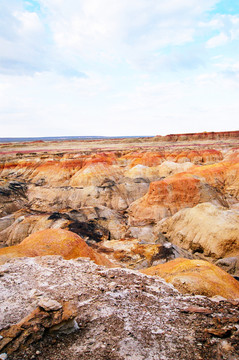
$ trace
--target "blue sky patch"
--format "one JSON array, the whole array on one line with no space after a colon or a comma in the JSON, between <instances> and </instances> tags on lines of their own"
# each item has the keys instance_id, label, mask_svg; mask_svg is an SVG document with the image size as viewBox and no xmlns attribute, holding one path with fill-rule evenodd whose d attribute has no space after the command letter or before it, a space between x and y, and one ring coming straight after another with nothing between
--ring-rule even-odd
<instances>
[{"instance_id":1,"label":"blue sky patch","mask_svg":"<svg viewBox=\"0 0 239 360\"><path fill-rule=\"evenodd\" d=\"M224 1L219 1L215 7L215 8L213 11L213 13L225 14L229 14L234 15L239 14L239 1L237 0L222 0Z\"/></svg>"},{"instance_id":2,"label":"blue sky patch","mask_svg":"<svg viewBox=\"0 0 239 360\"><path fill-rule=\"evenodd\" d=\"M25 0L24 3L24 7L27 11L32 12L40 12L41 10L41 8L39 2L34 0Z\"/></svg>"}]
</instances>

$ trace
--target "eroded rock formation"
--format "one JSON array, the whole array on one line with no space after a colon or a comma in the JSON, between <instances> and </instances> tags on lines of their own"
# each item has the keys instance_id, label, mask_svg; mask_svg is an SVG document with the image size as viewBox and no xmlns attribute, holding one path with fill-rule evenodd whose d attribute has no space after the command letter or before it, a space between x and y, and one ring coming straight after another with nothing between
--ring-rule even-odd
<instances>
[{"instance_id":1,"label":"eroded rock formation","mask_svg":"<svg viewBox=\"0 0 239 360\"><path fill-rule=\"evenodd\" d=\"M0 264L11 258L20 257L30 257L50 255L59 255L66 259L72 259L80 257L87 257L94 261L98 264L110 267L114 266L103 254L99 254L87 245L84 240L74 233L63 229L47 229L32 234L17 245L7 247L0 249Z\"/></svg>"},{"instance_id":2,"label":"eroded rock formation","mask_svg":"<svg viewBox=\"0 0 239 360\"><path fill-rule=\"evenodd\" d=\"M175 143L158 138L108 140L83 142L43 142L0 144L0 261L5 263L0 278L7 298L3 309L4 319L2 327L11 326L4 333L8 353L11 347L17 349L11 356L13 360L21 358L32 359L35 355L36 346L40 345L39 359L59 360L59 356L74 359L134 359L158 359L159 352L166 359L191 359L192 349L195 359L221 358L231 360L238 349L234 346L237 334L235 317L229 318L234 313L233 303L226 303L225 298L236 298L238 294L237 281L211 264L199 261L206 259L216 264L234 276L238 276L239 149L236 141L238 133L217 134L177 136ZM56 351L57 337L48 333L56 316L62 323L61 310L44 310L39 307L39 301L43 295L51 301L55 301L63 307L65 303L77 303L76 320L79 332L64 340ZM159 275L172 282L179 290L208 296L219 295L224 297L218 307L204 298L183 297L172 286L153 278L126 269L146 269L153 274L157 270ZM10 282L15 288L24 308L13 314L13 299L19 305L15 292L11 298L8 292ZM182 300L185 306L172 313L172 317L177 326L172 327L166 311ZM120 266L124 269L105 270L79 257L87 257L106 267ZM225 312L227 326L222 318L212 318L214 308ZM188 314L196 315L195 322L201 326L199 340L193 329L198 329ZM39 276L25 281L25 270ZM175 338L183 325L185 330L175 346ZM19 285L28 287L24 297L19 289ZM28 340L39 338L41 343L35 345ZM109 336L109 343L105 342L105 330ZM208 316L207 322L201 320L201 316ZM68 260L63 260L52 255L59 255ZM19 338L11 336L19 332ZM92 338L96 339L95 343L89 342Z\"/></svg>"},{"instance_id":3,"label":"eroded rock formation","mask_svg":"<svg viewBox=\"0 0 239 360\"><path fill-rule=\"evenodd\" d=\"M191 208L182 210L178 212L172 217L165 219L158 223L155 229L155 233L161 232L172 242L176 245L193 252L203 253L206 256L216 259L226 257L235 256L239 254L239 212L234 210L230 210L224 207L219 207L210 203L203 203Z\"/></svg>"},{"instance_id":4,"label":"eroded rock formation","mask_svg":"<svg viewBox=\"0 0 239 360\"><path fill-rule=\"evenodd\" d=\"M159 136L157 137L161 139L160 140L173 142L178 141L199 140L209 140L230 139L238 139L239 137L239 131L235 131L215 132L208 132L204 131L206 132L196 133L176 134L172 134L164 136Z\"/></svg>"},{"instance_id":5,"label":"eroded rock formation","mask_svg":"<svg viewBox=\"0 0 239 360\"><path fill-rule=\"evenodd\" d=\"M211 263L201 260L192 260L179 258L169 262L141 270L144 274L151 275L155 275L163 278L168 282L172 284L181 292L187 294L192 294L205 295L211 297L218 295L228 299L239 299L239 282L223 270Z\"/></svg>"},{"instance_id":6,"label":"eroded rock formation","mask_svg":"<svg viewBox=\"0 0 239 360\"><path fill-rule=\"evenodd\" d=\"M187 207L191 208L198 204L210 201L217 204L226 205L226 203L222 196L212 187L195 176L185 173L180 173L150 184L149 190L145 196L137 200L129 206L130 221L132 224L155 223L163 218L171 216L180 210Z\"/></svg>"}]
</instances>

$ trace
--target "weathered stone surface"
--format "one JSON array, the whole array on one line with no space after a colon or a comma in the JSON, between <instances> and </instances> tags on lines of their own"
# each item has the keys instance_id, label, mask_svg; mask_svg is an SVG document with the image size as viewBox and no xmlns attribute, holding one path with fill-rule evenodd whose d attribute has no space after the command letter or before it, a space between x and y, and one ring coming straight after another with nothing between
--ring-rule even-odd
<instances>
[{"instance_id":1,"label":"weathered stone surface","mask_svg":"<svg viewBox=\"0 0 239 360\"><path fill-rule=\"evenodd\" d=\"M171 242L187 250L202 253L205 255L216 259L238 255L239 251L239 212L235 210L230 210L226 208L217 206L210 203L203 203L205 204L200 204L190 209L183 209L170 218L162 220L155 228L155 235L158 232L162 232Z\"/></svg>"},{"instance_id":2,"label":"weathered stone surface","mask_svg":"<svg viewBox=\"0 0 239 360\"><path fill-rule=\"evenodd\" d=\"M161 264L179 257L183 257L193 259L194 257L191 253L184 250L168 242L160 243L146 243L142 241L135 239L123 239L119 240L104 241L103 245L99 244L99 251L105 252L105 247L116 260L125 266L134 269L141 269L156 265Z\"/></svg>"},{"instance_id":3,"label":"weathered stone surface","mask_svg":"<svg viewBox=\"0 0 239 360\"><path fill-rule=\"evenodd\" d=\"M62 307L62 305L58 302L55 300L46 298L42 298L38 304L38 306L42 308L46 311L53 311L60 310Z\"/></svg>"},{"instance_id":4,"label":"weathered stone surface","mask_svg":"<svg viewBox=\"0 0 239 360\"><path fill-rule=\"evenodd\" d=\"M225 271L235 276L238 276L239 278L239 255L237 256L228 257L217 260L217 261L215 264L221 268Z\"/></svg>"},{"instance_id":5,"label":"weathered stone surface","mask_svg":"<svg viewBox=\"0 0 239 360\"><path fill-rule=\"evenodd\" d=\"M77 315L76 306L72 303L66 302L61 305L61 304L56 305L57 302L52 300L48 300L48 304L42 300L37 308L15 325L13 325L6 329L3 329L0 333L2 337L0 340L0 351L3 351L10 355L11 354L20 350L26 350L31 343L38 341L43 337L46 330L50 330L57 326L59 330L62 325L63 327L66 322L72 321Z\"/></svg>"},{"instance_id":6,"label":"weathered stone surface","mask_svg":"<svg viewBox=\"0 0 239 360\"><path fill-rule=\"evenodd\" d=\"M35 337L35 342L24 348L24 343L9 356L9 360L24 359L30 360L38 355L44 359L53 360L61 359L82 360L96 359L101 360L109 359L113 360L136 359L155 360L159 358L170 360L178 358L186 360L197 360L219 358L229 360L239 356L237 344L238 338L238 332L235 326L239 317L238 307L228 302L215 303L204 297L184 296L160 278L152 277L127 269L105 269L83 259L66 261L58 257L47 257L29 259L15 259L3 265L2 270L7 271L0 283L1 304L2 316L0 320L1 333L20 329L25 344ZM44 316L36 317L36 309L39 302L39 297L54 299L61 303L64 309L64 304L74 305L73 309L66 312L74 316L79 328L73 333L59 336L46 331L52 324L52 320L62 321L60 310L46 312L41 309L39 314ZM223 333L230 323L230 331L227 335L227 342L218 336L219 330ZM204 330L217 328L218 333L214 335ZM185 309L195 308L193 312L185 312ZM19 323L28 327L19 328ZM32 288L37 289L33 295ZM32 335L27 338L27 333ZM11 345L13 350L14 340Z\"/></svg>"},{"instance_id":7,"label":"weathered stone surface","mask_svg":"<svg viewBox=\"0 0 239 360\"><path fill-rule=\"evenodd\" d=\"M132 225L145 223L155 223L165 217L168 217L174 214L183 208L192 207L200 203L211 201L217 204L226 205L222 197L214 189L203 182L197 177L190 174L183 173L171 176L161 181L153 182L150 185L149 190L145 196L137 200L131 204L128 211L130 216L130 222Z\"/></svg>"},{"instance_id":8,"label":"weathered stone surface","mask_svg":"<svg viewBox=\"0 0 239 360\"><path fill-rule=\"evenodd\" d=\"M239 299L239 282L234 279L234 278L218 267L206 261L200 260L192 260L180 258L146 269L140 271L148 275L154 275L162 277L168 282L174 285L177 289L183 293L205 295L211 297L218 295L222 296L228 299Z\"/></svg>"}]
</instances>

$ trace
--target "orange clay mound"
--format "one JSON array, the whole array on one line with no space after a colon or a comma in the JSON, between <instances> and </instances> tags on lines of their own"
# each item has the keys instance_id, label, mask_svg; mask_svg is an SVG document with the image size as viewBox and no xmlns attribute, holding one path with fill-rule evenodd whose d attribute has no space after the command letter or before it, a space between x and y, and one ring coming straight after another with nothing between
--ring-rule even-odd
<instances>
[{"instance_id":1,"label":"orange clay mound","mask_svg":"<svg viewBox=\"0 0 239 360\"><path fill-rule=\"evenodd\" d=\"M217 162L223 159L223 155L222 155L221 151L220 151L213 149L203 149L201 150L184 150L186 151L177 150L173 152L169 152L165 153L165 158L169 161L173 161L178 163L189 162L196 163L206 163Z\"/></svg>"},{"instance_id":2,"label":"orange clay mound","mask_svg":"<svg viewBox=\"0 0 239 360\"><path fill-rule=\"evenodd\" d=\"M163 278L168 282L174 285L180 292L184 293L197 294L212 297L218 295L228 299L239 299L239 282L226 272L215 265L203 260L191 260L182 258L178 258L169 262L148 268L140 271L145 274L153 276L159 276Z\"/></svg>"},{"instance_id":3,"label":"orange clay mound","mask_svg":"<svg viewBox=\"0 0 239 360\"><path fill-rule=\"evenodd\" d=\"M196 166L187 172L191 174L200 177L204 181L210 185L213 186L219 190L224 193L228 193L238 199L239 197L239 163L237 159L229 161L225 161L214 164L202 166Z\"/></svg>"},{"instance_id":4,"label":"orange clay mound","mask_svg":"<svg viewBox=\"0 0 239 360\"><path fill-rule=\"evenodd\" d=\"M129 212L132 221L131 224L141 223L143 220L147 222L156 222L163 218L174 214L181 209L188 207L192 207L200 203L213 201L215 203L222 205L226 205L223 200L215 190L203 182L194 175L185 173L180 173L169 177L163 180L152 182L146 195L132 203L129 208Z\"/></svg>"},{"instance_id":5,"label":"orange clay mound","mask_svg":"<svg viewBox=\"0 0 239 360\"><path fill-rule=\"evenodd\" d=\"M82 165L82 161L79 159L72 160L71 158L71 160L67 160L55 161L57 160L44 162L39 166L38 166L32 174L32 178L34 182L36 182L42 179L43 179L48 183L52 185L67 185L70 178L76 172L81 169Z\"/></svg>"},{"instance_id":6,"label":"orange clay mound","mask_svg":"<svg viewBox=\"0 0 239 360\"><path fill-rule=\"evenodd\" d=\"M68 260L80 257L87 257L94 261L96 264L109 267L113 267L113 264L104 256L98 253L88 246L82 238L73 232L61 229L47 229L32 234L26 238L18 245L13 246L0 249L0 264L11 258L18 257L30 257L52 255L59 255Z\"/></svg>"},{"instance_id":7,"label":"orange clay mound","mask_svg":"<svg viewBox=\"0 0 239 360\"><path fill-rule=\"evenodd\" d=\"M85 168L94 164L98 164L101 163L107 165L111 165L116 162L116 158L115 154L111 153L98 153L86 158L83 163L83 168Z\"/></svg>"},{"instance_id":8,"label":"orange clay mound","mask_svg":"<svg viewBox=\"0 0 239 360\"><path fill-rule=\"evenodd\" d=\"M150 167L159 165L164 161L164 157L159 153L155 152L146 152L144 153L138 154L138 156L132 160L130 166L133 167L137 165L141 165L148 166Z\"/></svg>"}]
</instances>

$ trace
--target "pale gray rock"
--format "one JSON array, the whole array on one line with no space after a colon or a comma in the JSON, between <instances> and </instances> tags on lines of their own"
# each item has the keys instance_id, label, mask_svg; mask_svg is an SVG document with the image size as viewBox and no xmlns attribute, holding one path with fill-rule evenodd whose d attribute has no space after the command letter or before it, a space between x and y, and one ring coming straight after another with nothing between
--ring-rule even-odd
<instances>
[{"instance_id":1,"label":"pale gray rock","mask_svg":"<svg viewBox=\"0 0 239 360\"><path fill-rule=\"evenodd\" d=\"M37 350L41 352L42 358L50 360L62 360L67 358L73 360L107 359L116 360L134 359L151 360L174 360L178 358L185 360L195 360L219 358L229 360L239 355L238 349L234 346L239 339L233 321L239 317L238 307L226 301L218 304L202 296L198 297L181 295L172 285L166 283L162 279L145 275L132 270L119 268L107 269L85 259L71 260L67 261L55 256L15 259L1 266L1 270L4 274L0 279L0 305L1 309L0 330L17 323L37 308L40 300L29 295L33 288L44 294L42 298L52 299L62 304L66 302L74 303L77 309L77 315L72 323L68 324L72 328L73 324L75 332L60 336L46 333L40 341L32 344L29 348L11 355L9 360L32 359L35 355ZM219 319L218 327L224 327L219 318L227 318L228 328L227 342L231 346L226 346L222 343L225 339L211 335L204 330L214 327L213 318ZM204 313L197 310L204 308Z\"/></svg>"}]
</instances>

